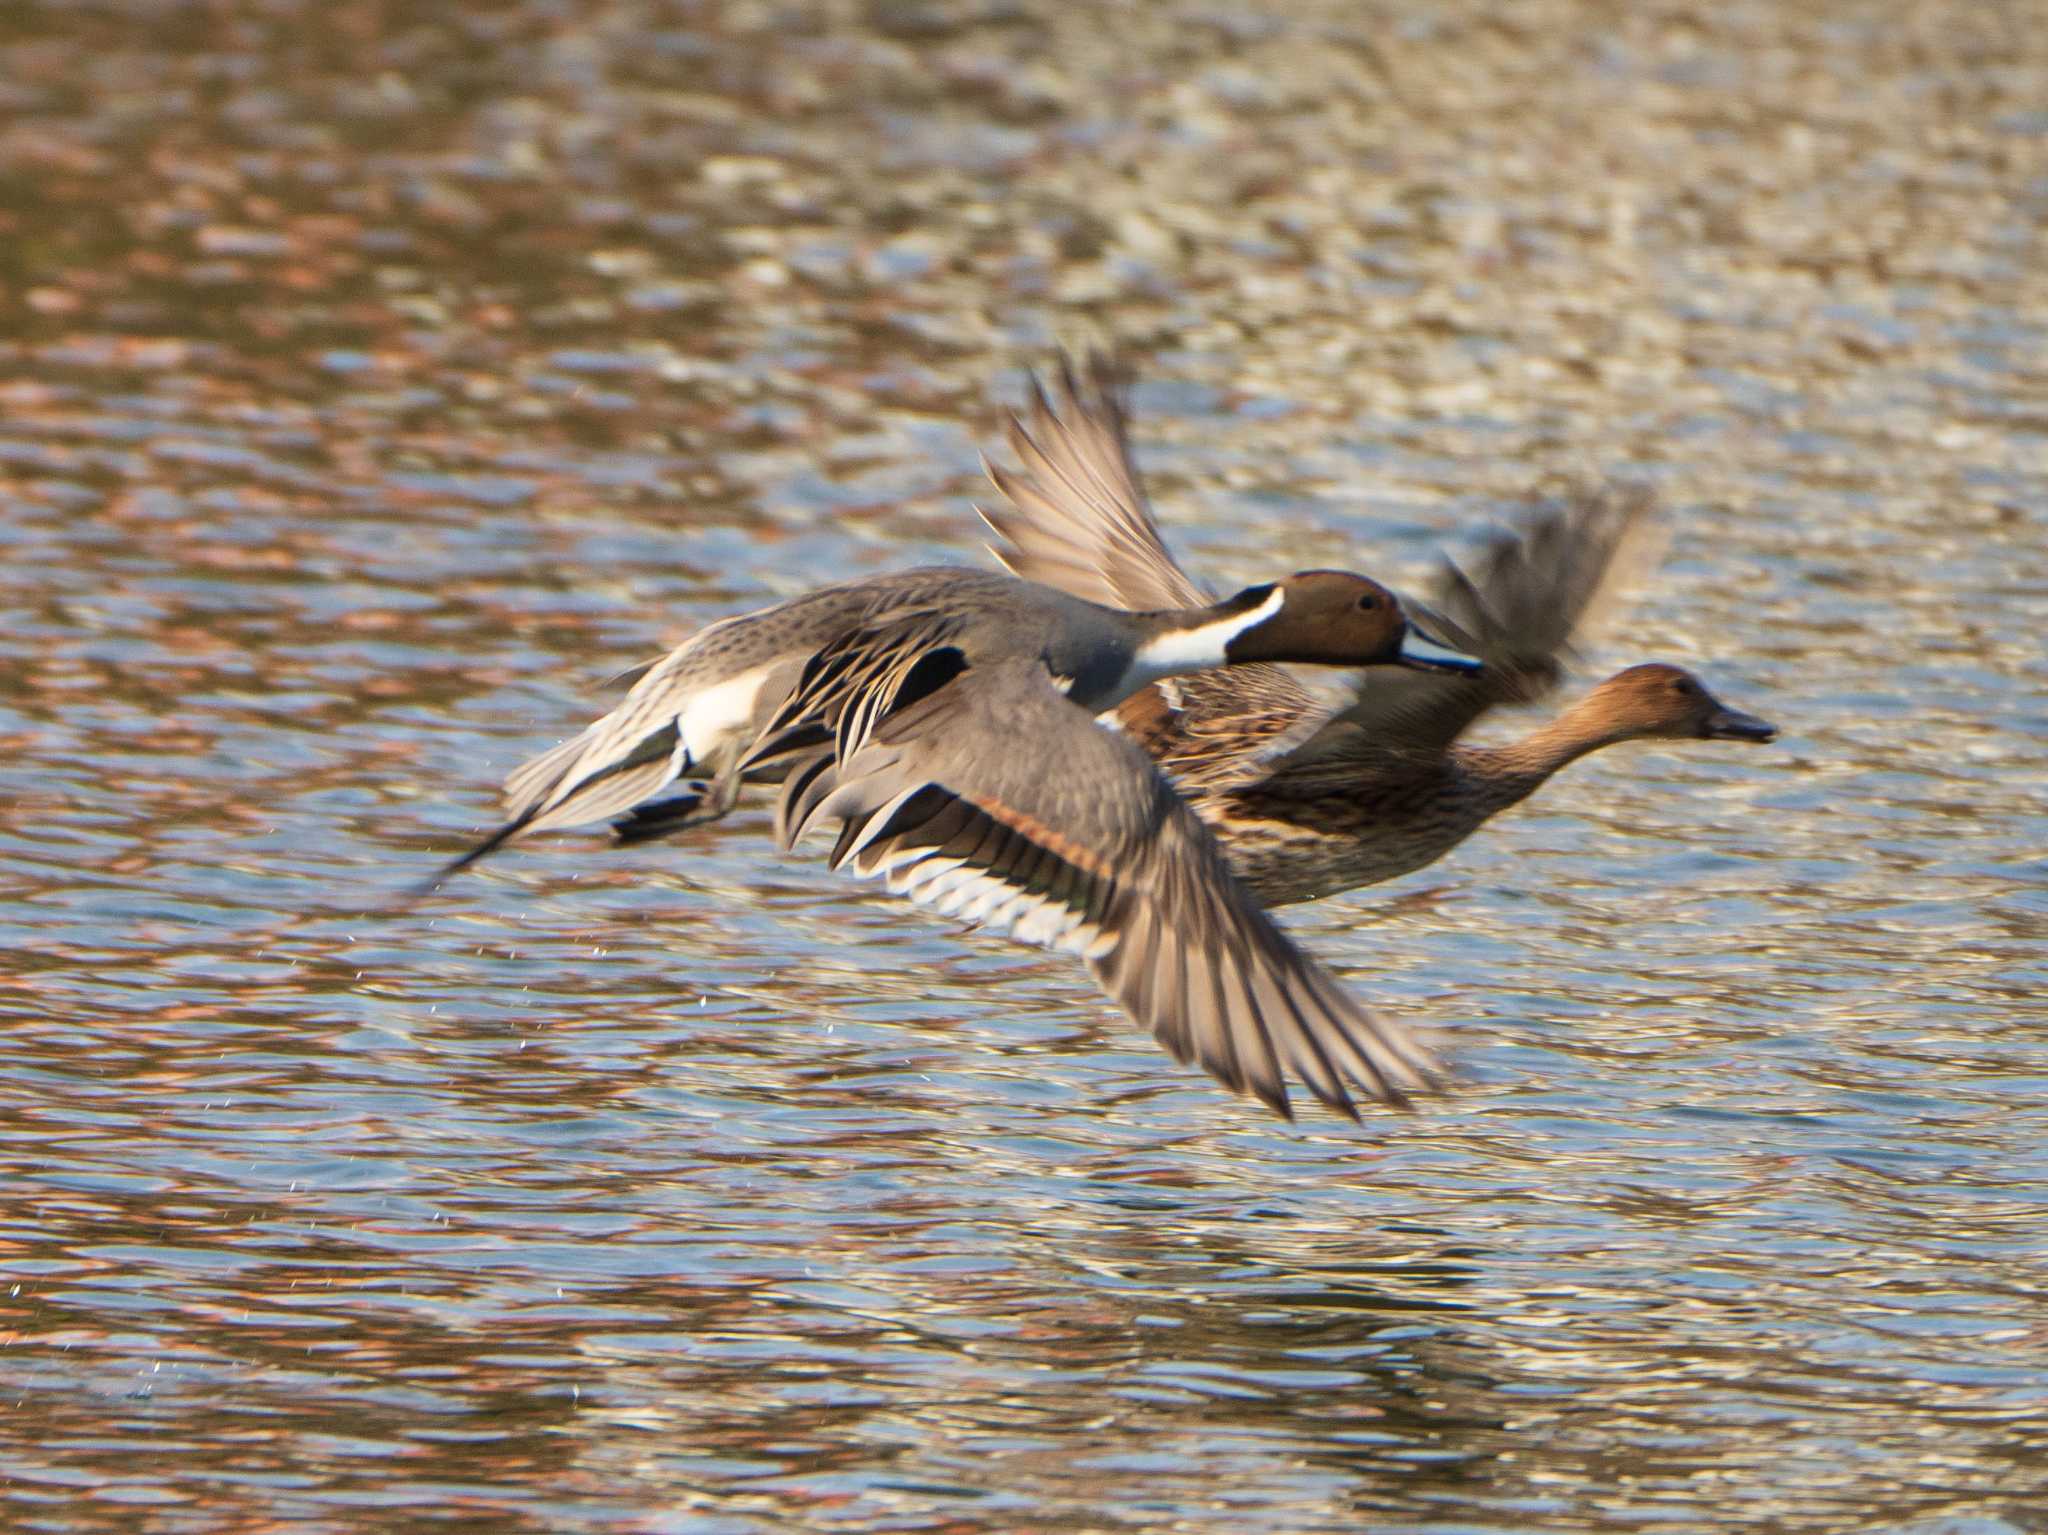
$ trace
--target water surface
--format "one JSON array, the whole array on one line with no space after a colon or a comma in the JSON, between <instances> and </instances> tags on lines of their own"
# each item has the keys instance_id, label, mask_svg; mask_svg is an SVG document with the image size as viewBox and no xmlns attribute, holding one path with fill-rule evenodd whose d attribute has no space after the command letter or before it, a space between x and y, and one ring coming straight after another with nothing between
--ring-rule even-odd
<instances>
[{"instance_id":1,"label":"water surface","mask_svg":"<svg viewBox=\"0 0 2048 1535\"><path fill-rule=\"evenodd\" d=\"M0 1524L24 1530L1204 1531L2032 1531L2048 1529L2048 1057L2043 744L2048 731L2048 279L2048 35L2016 6L1273 5L1255 16L1175 2L1116 16L1035 4L475 6L451 13L249 2L230 7L29 5L0 22L0 881ZM1272 1122L1136 1038L1072 965L954 931L770 847L759 814L640 852L571 837L517 851L412 911L393 898L487 819L497 777L604 706L603 679L718 615L848 573L979 553L977 456L1054 341L1114 340L1140 370L1138 443L1181 549L1220 581L1333 562L1404 577L1571 473L1647 480L1669 510L1671 553L1585 664L1673 658L1786 731L1776 746L1628 747L1591 760L1437 868L1288 917L1361 996L1449 1032L1465 1080L1414 1115Z\"/></svg>"}]
</instances>

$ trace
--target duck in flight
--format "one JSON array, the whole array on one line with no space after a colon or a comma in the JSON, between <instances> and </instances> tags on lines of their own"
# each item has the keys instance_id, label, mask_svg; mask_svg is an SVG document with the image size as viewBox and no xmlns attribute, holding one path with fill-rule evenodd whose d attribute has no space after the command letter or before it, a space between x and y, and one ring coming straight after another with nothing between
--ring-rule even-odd
<instances>
[{"instance_id":1,"label":"duck in flight","mask_svg":"<svg viewBox=\"0 0 2048 1535\"><path fill-rule=\"evenodd\" d=\"M1361 670L1349 698L1330 706L1277 666L1253 665L1170 679L1142 688L1121 705L1117 717L1218 835L1236 873L1269 905L1312 899L1392 878L1430 864L1580 756L1625 741L1655 738L1770 742L1775 726L1723 704L1688 670L1662 662L1633 666L1609 678L1548 724L1505 746L1466 745L1459 737L1490 709L1539 700L1562 683L1571 643L1647 555L1649 501L1641 492L1583 491L1486 544L1470 573L1447 560L1424 614L1433 632L1486 663L1466 671ZM982 513L1003 543L992 552L1013 572L1097 602L1143 608L1202 601L1202 591L1168 552L1131 453L1119 382L1108 360L1094 356L1081 379L1063 358L1049 399L1041 386L1008 435L1022 470L987 469L1010 505Z\"/></svg>"},{"instance_id":2,"label":"duck in flight","mask_svg":"<svg viewBox=\"0 0 2048 1535\"><path fill-rule=\"evenodd\" d=\"M1083 957L1106 992L1178 1057L1290 1117L1289 1081L1355 1119L1359 1097L1397 1104L1440 1078L1436 1057L1407 1028L1360 1005L1286 936L1231 873L1216 839L1134 741L1094 717L1158 681L1214 668L1279 662L1457 672L1479 664L1415 630L1392 592L1355 573L1310 570L1224 598L1129 612L999 573L929 567L843 583L707 626L641 675L618 706L576 736L517 769L505 783L505 822L436 875L433 885L515 840L546 830L612 819L622 842L670 835L724 816L747 784L780 784L774 824L785 849L815 826L838 825L831 861L936 911Z\"/></svg>"}]
</instances>

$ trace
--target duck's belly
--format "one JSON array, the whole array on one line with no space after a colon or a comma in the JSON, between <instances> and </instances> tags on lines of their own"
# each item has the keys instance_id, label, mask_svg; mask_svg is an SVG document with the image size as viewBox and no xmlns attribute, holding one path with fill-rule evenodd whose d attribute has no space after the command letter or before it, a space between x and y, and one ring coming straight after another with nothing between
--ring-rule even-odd
<instances>
[{"instance_id":1,"label":"duck's belly","mask_svg":"<svg viewBox=\"0 0 2048 1535\"><path fill-rule=\"evenodd\" d=\"M1486 818L1478 807L1460 804L1410 808L1384 816L1365 816L1354 806L1336 806L1333 814L1316 815L1317 805L1297 806L1289 815L1257 814L1227 796L1197 796L1193 806L1218 834L1234 871L1269 906L1311 900L1388 880L1427 866L1451 850Z\"/></svg>"}]
</instances>

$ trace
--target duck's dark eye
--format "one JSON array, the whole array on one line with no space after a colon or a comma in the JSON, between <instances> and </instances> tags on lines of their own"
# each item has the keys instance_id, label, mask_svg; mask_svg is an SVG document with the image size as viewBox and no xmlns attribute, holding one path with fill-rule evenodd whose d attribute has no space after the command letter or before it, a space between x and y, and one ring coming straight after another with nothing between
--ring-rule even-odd
<instances>
[{"instance_id":1,"label":"duck's dark eye","mask_svg":"<svg viewBox=\"0 0 2048 1535\"><path fill-rule=\"evenodd\" d=\"M1356 605L1360 611L1373 611L1380 607L1380 599L1374 594L1365 594L1359 598Z\"/></svg>"},{"instance_id":2,"label":"duck's dark eye","mask_svg":"<svg viewBox=\"0 0 2048 1535\"><path fill-rule=\"evenodd\" d=\"M1672 686L1674 691L1681 696L1692 696L1698 693L1697 685L1688 679L1681 678L1674 680Z\"/></svg>"}]
</instances>

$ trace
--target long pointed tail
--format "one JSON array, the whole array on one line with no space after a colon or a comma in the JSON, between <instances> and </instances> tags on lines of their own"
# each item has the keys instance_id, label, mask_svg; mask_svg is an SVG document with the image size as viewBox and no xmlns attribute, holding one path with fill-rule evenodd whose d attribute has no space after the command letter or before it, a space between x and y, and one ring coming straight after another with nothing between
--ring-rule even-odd
<instances>
[{"instance_id":1,"label":"long pointed tail","mask_svg":"<svg viewBox=\"0 0 2048 1535\"><path fill-rule=\"evenodd\" d=\"M464 853L444 864L436 872L409 888L409 897L416 899L432 894L449 879L499 849L527 828L535 817L530 811L525 816L506 822Z\"/></svg>"}]
</instances>

